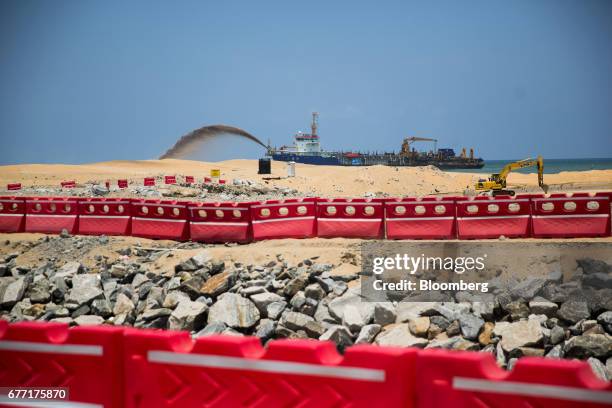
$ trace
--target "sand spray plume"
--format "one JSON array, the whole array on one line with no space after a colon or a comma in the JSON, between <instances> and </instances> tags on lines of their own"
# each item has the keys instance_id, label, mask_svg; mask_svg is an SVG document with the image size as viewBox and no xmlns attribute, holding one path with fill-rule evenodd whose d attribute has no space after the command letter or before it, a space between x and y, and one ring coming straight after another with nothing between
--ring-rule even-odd
<instances>
[{"instance_id":1,"label":"sand spray plume","mask_svg":"<svg viewBox=\"0 0 612 408\"><path fill-rule=\"evenodd\" d=\"M256 137L247 132L246 131L236 127L225 125L212 125L197 129L183 136L168 150L159 159L174 158L183 158L194 151L197 146L208 139L224 134L230 134L244 137L258 144L267 149L267 146Z\"/></svg>"}]
</instances>

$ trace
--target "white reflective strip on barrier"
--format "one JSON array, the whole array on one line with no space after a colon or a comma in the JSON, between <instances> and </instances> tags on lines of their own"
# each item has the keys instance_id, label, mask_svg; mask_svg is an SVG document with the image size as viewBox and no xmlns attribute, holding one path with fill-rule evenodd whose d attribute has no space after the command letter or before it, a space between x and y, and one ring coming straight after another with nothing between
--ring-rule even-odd
<instances>
[{"instance_id":1,"label":"white reflective strip on barrier","mask_svg":"<svg viewBox=\"0 0 612 408\"><path fill-rule=\"evenodd\" d=\"M37 399L20 399L10 398L0 394L0 403L4 406L39 408L103 408L103 405L99 404L79 402L65 400Z\"/></svg>"},{"instance_id":2,"label":"white reflective strip on barrier","mask_svg":"<svg viewBox=\"0 0 612 408\"><path fill-rule=\"evenodd\" d=\"M188 221L186 220L178 219L166 219L154 218L136 217L132 217L133 220L155 221L162 222L179 222L184 223Z\"/></svg>"},{"instance_id":3,"label":"white reflective strip on barrier","mask_svg":"<svg viewBox=\"0 0 612 408\"><path fill-rule=\"evenodd\" d=\"M348 221L365 222L382 222L383 220L382 218L372 219L354 218L356 219L350 218L318 218L318 221L333 221L344 222Z\"/></svg>"},{"instance_id":4,"label":"white reflective strip on barrier","mask_svg":"<svg viewBox=\"0 0 612 408\"><path fill-rule=\"evenodd\" d=\"M77 204L77 201L66 201L42 200L26 200L26 203L46 203L65 204Z\"/></svg>"},{"instance_id":5,"label":"white reflective strip on barrier","mask_svg":"<svg viewBox=\"0 0 612 408\"><path fill-rule=\"evenodd\" d=\"M245 207L189 207L190 210L197 210L201 209L206 210L233 210L246 211L249 209Z\"/></svg>"},{"instance_id":6,"label":"white reflective strip on barrier","mask_svg":"<svg viewBox=\"0 0 612 408\"><path fill-rule=\"evenodd\" d=\"M463 200L457 201L457 205L462 204L486 203L488 204L503 203L528 203L530 199L502 199L500 200L496 199L492 199L490 200Z\"/></svg>"},{"instance_id":7,"label":"white reflective strip on barrier","mask_svg":"<svg viewBox=\"0 0 612 408\"><path fill-rule=\"evenodd\" d=\"M26 216L31 217L54 217L65 218L69 217L72 218L77 217L77 214L69 214L65 215L57 214L42 214L35 213L31 214L25 214Z\"/></svg>"},{"instance_id":8,"label":"white reflective strip on barrier","mask_svg":"<svg viewBox=\"0 0 612 408\"><path fill-rule=\"evenodd\" d=\"M457 217L457 220L483 220L498 219L502 219L523 218L528 218L530 217L529 213L524 215L520 215L500 216L489 216L469 217L470 216L464 217Z\"/></svg>"},{"instance_id":9,"label":"white reflective strip on barrier","mask_svg":"<svg viewBox=\"0 0 612 408\"><path fill-rule=\"evenodd\" d=\"M606 198L604 197L599 196L597 197L568 197L562 198L564 197L548 198L537 197L532 198L532 200L537 202L546 201L569 201L588 200L592 201L601 200L606 200Z\"/></svg>"},{"instance_id":10,"label":"white reflective strip on barrier","mask_svg":"<svg viewBox=\"0 0 612 408\"><path fill-rule=\"evenodd\" d=\"M126 218L130 218L130 216L110 216L104 215L100 214L102 215L81 215L78 217L83 218L107 218L105 219L111 218L115 219Z\"/></svg>"},{"instance_id":11,"label":"white reflective strip on barrier","mask_svg":"<svg viewBox=\"0 0 612 408\"><path fill-rule=\"evenodd\" d=\"M132 203L132 205L142 207L147 207L151 208L160 207L164 207L181 208L185 208L185 206L174 204L165 204L147 203Z\"/></svg>"},{"instance_id":12,"label":"white reflective strip on barrier","mask_svg":"<svg viewBox=\"0 0 612 408\"><path fill-rule=\"evenodd\" d=\"M80 204L91 205L113 205L126 204L130 204L130 202L128 201L111 201L107 202L97 201L81 201Z\"/></svg>"},{"instance_id":13,"label":"white reflective strip on barrier","mask_svg":"<svg viewBox=\"0 0 612 408\"><path fill-rule=\"evenodd\" d=\"M21 213L23 214L6 214L2 213L1 215L0 213L0 216L18 217L22 217L26 214Z\"/></svg>"},{"instance_id":14,"label":"white reflective strip on barrier","mask_svg":"<svg viewBox=\"0 0 612 408\"><path fill-rule=\"evenodd\" d=\"M259 205L252 205L251 208L271 207L286 206L301 206L311 204L309 205L314 205L315 203L311 201L307 202L302 202L282 203L261 204Z\"/></svg>"},{"instance_id":15,"label":"white reflective strip on barrier","mask_svg":"<svg viewBox=\"0 0 612 408\"><path fill-rule=\"evenodd\" d=\"M533 215L532 218L594 218L592 217L601 218L605 218L610 216L610 214L556 214L554 215Z\"/></svg>"},{"instance_id":16,"label":"white reflective strip on barrier","mask_svg":"<svg viewBox=\"0 0 612 408\"><path fill-rule=\"evenodd\" d=\"M326 206L380 206L384 204L382 203L374 202L370 203L358 202L324 202L320 203L317 203L317 205Z\"/></svg>"},{"instance_id":17,"label":"white reflective strip on barrier","mask_svg":"<svg viewBox=\"0 0 612 408\"><path fill-rule=\"evenodd\" d=\"M591 402L607 404L612 404L612 392L606 391L587 390L575 387L540 384L535 384L518 382L496 381L457 377L453 377L453 388L458 390L473 391L478 391L488 393L510 394L566 400L586 402Z\"/></svg>"},{"instance_id":18,"label":"white reflective strip on barrier","mask_svg":"<svg viewBox=\"0 0 612 408\"><path fill-rule=\"evenodd\" d=\"M207 225L228 226L240 226L249 225L249 222L220 222L200 221L190 221L191 224L203 225Z\"/></svg>"},{"instance_id":19,"label":"white reflective strip on barrier","mask_svg":"<svg viewBox=\"0 0 612 408\"><path fill-rule=\"evenodd\" d=\"M388 204L397 205L414 205L433 204L452 204L455 202L451 201L446 201L426 200L418 200L414 201L396 202L388 202Z\"/></svg>"},{"instance_id":20,"label":"white reflective strip on barrier","mask_svg":"<svg viewBox=\"0 0 612 408\"><path fill-rule=\"evenodd\" d=\"M1 198L0 203L24 203L24 201L22 200L14 200L2 199Z\"/></svg>"},{"instance_id":21,"label":"white reflective strip on barrier","mask_svg":"<svg viewBox=\"0 0 612 408\"><path fill-rule=\"evenodd\" d=\"M444 217L431 217L411 218L386 218L386 221L421 221L440 220L452 220L456 218L452 216L446 216Z\"/></svg>"},{"instance_id":22,"label":"white reflective strip on barrier","mask_svg":"<svg viewBox=\"0 0 612 408\"><path fill-rule=\"evenodd\" d=\"M55 344L42 343L22 341L0 340L0 350L6 350L26 352L54 353L65 354L100 356L104 355L102 346L96 345Z\"/></svg>"},{"instance_id":23,"label":"white reflective strip on barrier","mask_svg":"<svg viewBox=\"0 0 612 408\"><path fill-rule=\"evenodd\" d=\"M378 382L385 382L385 370L354 367L329 366L305 363L249 359L243 358L212 355L177 353L162 351L149 351L147 357L149 362L169 364L177 364L191 366L244 370L284 374L304 375Z\"/></svg>"},{"instance_id":24,"label":"white reflective strip on barrier","mask_svg":"<svg viewBox=\"0 0 612 408\"><path fill-rule=\"evenodd\" d=\"M253 220L252 223L255 224L265 223L272 222L285 221L304 220L315 219L315 216L305 216L301 217L297 217L279 218L272 219L258 220Z\"/></svg>"}]
</instances>

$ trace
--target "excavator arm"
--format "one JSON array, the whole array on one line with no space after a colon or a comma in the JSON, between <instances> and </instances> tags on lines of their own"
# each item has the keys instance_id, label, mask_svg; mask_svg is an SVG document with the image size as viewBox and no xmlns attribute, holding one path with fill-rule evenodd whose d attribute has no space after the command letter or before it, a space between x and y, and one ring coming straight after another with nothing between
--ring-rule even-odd
<instances>
[{"instance_id":1,"label":"excavator arm","mask_svg":"<svg viewBox=\"0 0 612 408\"><path fill-rule=\"evenodd\" d=\"M547 193L548 188L544 183L543 177L544 167L542 156L538 156L535 160L530 158L507 164L498 174L492 174L488 181L480 180L476 185L476 190L490 190L498 193L509 192L505 190L506 185L506 179L510 172L516 169L529 167L533 166L537 167L538 175L538 185Z\"/></svg>"}]
</instances>

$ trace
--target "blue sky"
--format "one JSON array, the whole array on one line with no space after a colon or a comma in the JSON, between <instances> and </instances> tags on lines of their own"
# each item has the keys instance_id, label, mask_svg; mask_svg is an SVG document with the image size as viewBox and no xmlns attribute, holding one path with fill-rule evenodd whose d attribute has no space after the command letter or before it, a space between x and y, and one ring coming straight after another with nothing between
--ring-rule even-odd
<instances>
[{"instance_id":1,"label":"blue sky","mask_svg":"<svg viewBox=\"0 0 612 408\"><path fill-rule=\"evenodd\" d=\"M335 2L133 1L55 1L3 0L0 7L0 163L49 162L79 163L119 159L146 159L159 157L181 135L202 125L222 123L237 126L277 145L289 142L294 131L308 129L311 110L319 111L322 142L326 149L398 150L404 136L436 137L440 147L474 147L478 155L488 159L519 158L541 154L546 158L612 157L612 2L588 0ZM260 157L258 146L232 139L226 149L215 146L215 158Z\"/></svg>"}]
</instances>

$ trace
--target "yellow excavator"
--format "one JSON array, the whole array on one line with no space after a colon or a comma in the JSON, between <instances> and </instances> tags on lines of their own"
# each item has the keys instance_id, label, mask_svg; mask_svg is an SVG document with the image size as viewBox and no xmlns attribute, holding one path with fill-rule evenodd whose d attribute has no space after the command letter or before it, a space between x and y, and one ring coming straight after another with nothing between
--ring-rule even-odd
<instances>
[{"instance_id":1,"label":"yellow excavator","mask_svg":"<svg viewBox=\"0 0 612 408\"><path fill-rule=\"evenodd\" d=\"M483 179L479 179L475 185L475 189L494 196L501 195L509 195L514 196L515 192L512 190L506 190L506 180L509 173L513 170L527 167L536 166L538 171L538 185L547 193L548 188L544 183L543 176L544 166L542 157L538 155L537 159L532 159L530 158L510 163L503 167L500 173L494 173L487 180Z\"/></svg>"}]
</instances>

